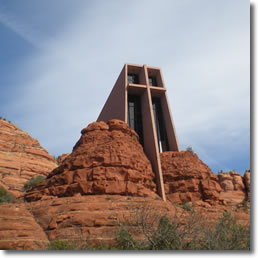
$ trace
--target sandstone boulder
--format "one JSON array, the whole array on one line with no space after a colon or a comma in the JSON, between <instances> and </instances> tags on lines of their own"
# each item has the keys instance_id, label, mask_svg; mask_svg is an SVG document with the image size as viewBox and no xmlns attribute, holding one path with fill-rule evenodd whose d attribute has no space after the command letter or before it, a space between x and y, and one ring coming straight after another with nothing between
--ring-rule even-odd
<instances>
[{"instance_id":1,"label":"sandstone boulder","mask_svg":"<svg viewBox=\"0 0 258 258\"><path fill-rule=\"evenodd\" d=\"M233 205L233 206L238 204L245 200L247 196L247 190L245 184L244 179L239 173L232 171L231 172L221 173L217 174L218 181L222 189L221 195L227 203L229 205Z\"/></svg>"},{"instance_id":2,"label":"sandstone boulder","mask_svg":"<svg viewBox=\"0 0 258 258\"><path fill-rule=\"evenodd\" d=\"M220 196L221 188L217 181L217 178L213 174L207 165L206 165L199 159L197 155L191 152L165 152L160 154L163 176L166 196L171 202L180 203L200 201L204 201L212 203L217 202L223 202L223 200Z\"/></svg>"},{"instance_id":3,"label":"sandstone boulder","mask_svg":"<svg viewBox=\"0 0 258 258\"><path fill-rule=\"evenodd\" d=\"M237 172L235 172L231 171L233 172L223 173L219 173L217 176L220 184L222 188L225 192L230 191L245 191L245 187L243 179Z\"/></svg>"},{"instance_id":4,"label":"sandstone boulder","mask_svg":"<svg viewBox=\"0 0 258 258\"><path fill-rule=\"evenodd\" d=\"M14 125L0 119L0 185L13 194L17 197L23 196L22 190L25 183L29 180L35 177L40 176L47 176L53 169L57 167L56 161L49 155L47 151L42 148L37 140L33 139L29 134L24 132Z\"/></svg>"},{"instance_id":5,"label":"sandstone boulder","mask_svg":"<svg viewBox=\"0 0 258 258\"><path fill-rule=\"evenodd\" d=\"M156 185L154 181L155 176L152 170L151 164L145 155L142 147L138 140L138 136L134 131L129 128L128 124L118 120L111 120L106 123L102 122L94 122L81 131L82 135L78 142L75 145L71 154L64 160L60 166L52 171L48 176L46 181L38 185L31 191L26 194L25 198L29 201L39 200L44 196L56 196L60 197L69 196L73 196L79 193L82 195L97 194L109 194L139 196L148 196L157 197L156 190Z\"/></svg>"}]
</instances>

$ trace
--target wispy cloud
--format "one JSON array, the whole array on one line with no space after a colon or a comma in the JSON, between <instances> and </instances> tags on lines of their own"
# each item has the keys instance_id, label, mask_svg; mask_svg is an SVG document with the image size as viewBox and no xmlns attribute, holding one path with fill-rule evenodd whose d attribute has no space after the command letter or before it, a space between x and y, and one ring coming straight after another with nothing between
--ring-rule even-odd
<instances>
[{"instance_id":1,"label":"wispy cloud","mask_svg":"<svg viewBox=\"0 0 258 258\"><path fill-rule=\"evenodd\" d=\"M14 32L18 35L23 39L32 45L33 47L40 48L42 47L42 43L38 36L37 36L30 30L29 30L28 26L24 26L26 25L21 22L23 21L18 21L16 17L12 16L6 9L2 3L0 3L0 24L4 25L6 27Z\"/></svg>"}]
</instances>

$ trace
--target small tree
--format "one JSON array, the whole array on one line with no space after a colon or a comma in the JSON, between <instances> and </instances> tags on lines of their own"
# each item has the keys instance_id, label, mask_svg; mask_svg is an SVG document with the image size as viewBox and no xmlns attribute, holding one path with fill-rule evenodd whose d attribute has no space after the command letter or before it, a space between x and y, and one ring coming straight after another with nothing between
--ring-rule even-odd
<instances>
[{"instance_id":1,"label":"small tree","mask_svg":"<svg viewBox=\"0 0 258 258\"><path fill-rule=\"evenodd\" d=\"M0 204L7 203L11 203L15 201L15 197L10 193L4 189L5 188L0 187Z\"/></svg>"},{"instance_id":2,"label":"small tree","mask_svg":"<svg viewBox=\"0 0 258 258\"><path fill-rule=\"evenodd\" d=\"M191 146L188 146L186 149L187 152L189 152L193 153L193 150Z\"/></svg>"}]
</instances>

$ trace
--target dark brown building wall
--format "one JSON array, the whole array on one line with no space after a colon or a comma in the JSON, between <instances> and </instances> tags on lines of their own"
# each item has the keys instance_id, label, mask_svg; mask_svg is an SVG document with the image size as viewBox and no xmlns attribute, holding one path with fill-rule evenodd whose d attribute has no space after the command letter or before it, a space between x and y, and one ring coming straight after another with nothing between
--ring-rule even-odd
<instances>
[{"instance_id":1,"label":"dark brown building wall","mask_svg":"<svg viewBox=\"0 0 258 258\"><path fill-rule=\"evenodd\" d=\"M126 113L127 109L126 105L126 101L125 80L125 65L119 76L107 100L97 120L98 121L103 121L105 122L112 119L118 119L124 121L125 121Z\"/></svg>"}]
</instances>

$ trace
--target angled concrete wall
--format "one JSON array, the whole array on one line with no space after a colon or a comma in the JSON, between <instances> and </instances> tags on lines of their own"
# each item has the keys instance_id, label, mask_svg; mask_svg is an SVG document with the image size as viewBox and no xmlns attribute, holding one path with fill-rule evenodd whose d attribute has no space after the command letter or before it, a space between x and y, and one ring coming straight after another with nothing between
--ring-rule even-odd
<instances>
[{"instance_id":1,"label":"angled concrete wall","mask_svg":"<svg viewBox=\"0 0 258 258\"><path fill-rule=\"evenodd\" d=\"M126 81L126 72L125 65L119 76L107 100L98 118L97 117L97 121L102 121L106 122L109 120L114 119L118 119L126 122L125 118L127 115L127 98L125 89Z\"/></svg>"}]
</instances>

